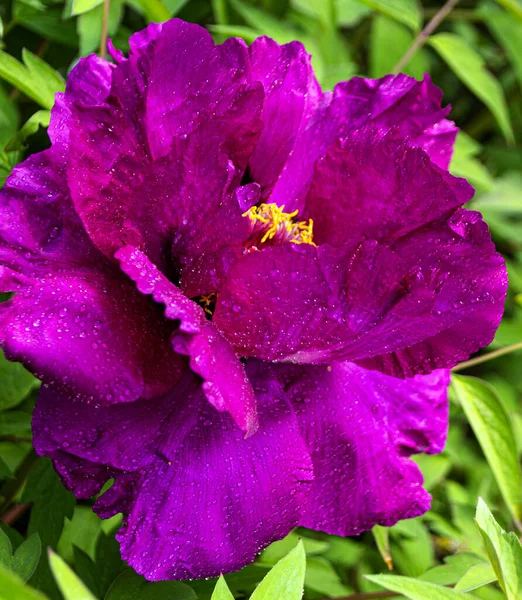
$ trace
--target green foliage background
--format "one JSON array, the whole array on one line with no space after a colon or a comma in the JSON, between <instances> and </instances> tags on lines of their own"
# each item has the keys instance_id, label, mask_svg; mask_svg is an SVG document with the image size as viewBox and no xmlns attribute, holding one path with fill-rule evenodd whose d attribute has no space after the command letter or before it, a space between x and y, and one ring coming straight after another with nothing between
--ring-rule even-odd
<instances>
[{"instance_id":1,"label":"green foliage background","mask_svg":"<svg viewBox=\"0 0 522 600\"><path fill-rule=\"evenodd\" d=\"M342 538L300 530L265 550L255 563L219 582L147 583L122 564L114 537L118 517L102 523L92 512L88 502L78 502L63 488L47 459L38 459L32 450L30 420L39 383L20 366L0 360L0 600L168 600L211 599L294 600L305 594L306 599L406 597L416 599L522 599L522 550L519 539L522 517L520 457L522 450L522 353L515 350L468 368L454 377L451 392L451 423L447 447L442 455L416 457L433 498L432 510L421 518L402 522L390 529L380 528L357 538ZM467 177L478 191L470 206L482 211L507 262L511 284L504 319L489 352L522 342L522 0L462 0L409 61L404 72L418 78L426 71L443 90L445 102L453 104L452 117L461 128L451 169L457 175ZM207 26L218 42L235 35L250 41L259 35L269 35L282 43L298 38L313 56L315 70L324 88L355 75L378 77L390 72L443 3L431 0L349 0L110 0L108 31L116 46L126 51L128 36L148 23L176 16ZM68 72L80 57L99 50L103 26L104 0L1 0L0 11L2 35L0 57L0 184L24 156L48 146L46 130L55 91L62 89Z\"/></svg>"}]
</instances>

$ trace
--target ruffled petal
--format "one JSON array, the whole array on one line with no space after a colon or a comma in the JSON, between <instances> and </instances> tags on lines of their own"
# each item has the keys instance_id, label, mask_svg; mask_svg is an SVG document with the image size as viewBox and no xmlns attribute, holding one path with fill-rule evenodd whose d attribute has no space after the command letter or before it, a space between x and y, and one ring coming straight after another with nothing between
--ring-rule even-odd
<instances>
[{"instance_id":1,"label":"ruffled petal","mask_svg":"<svg viewBox=\"0 0 522 600\"><path fill-rule=\"evenodd\" d=\"M274 361L309 363L368 359L397 351L405 359L364 364L398 376L411 376L417 373L427 373L436 368L448 368L491 341L502 315L507 282L504 260L495 251L486 226L478 214L459 209L452 214L415 231L389 247L370 240L344 247L289 245L269 248L243 256L232 268L217 301L214 322L232 344L238 354Z\"/></svg>"},{"instance_id":2,"label":"ruffled petal","mask_svg":"<svg viewBox=\"0 0 522 600\"><path fill-rule=\"evenodd\" d=\"M74 398L59 396L53 389L44 389L38 401L34 419L35 446L39 453L50 456L66 484L77 493L85 493L101 487L103 476L116 479L113 486L98 499L95 508L104 519L118 512L124 512L124 524L118 535L124 560L150 580L210 577L238 569L253 560L258 552L272 541L282 538L299 522L312 476L310 457L298 430L295 415L285 402L278 383L253 374L262 427L256 435L246 439L227 414L218 412L207 403L194 376L189 373L169 394L155 399L155 409L151 410L149 402L138 402L95 410ZM51 425L60 422L61 429Z\"/></svg>"},{"instance_id":3,"label":"ruffled petal","mask_svg":"<svg viewBox=\"0 0 522 600\"><path fill-rule=\"evenodd\" d=\"M139 291L143 294L150 294L155 302L165 305L165 318L179 323L179 327L174 331L171 339L173 347L178 353L189 355L191 369L205 380L202 386L208 400L218 411L227 411L232 415L239 427L246 431L247 435L252 435L258 426L254 394L243 365L228 342L214 325L206 319L203 309L187 297L174 285L137 249L127 246L118 251L116 255L124 272L135 282Z\"/></svg>"},{"instance_id":4,"label":"ruffled petal","mask_svg":"<svg viewBox=\"0 0 522 600\"><path fill-rule=\"evenodd\" d=\"M346 138L335 142L324 157L318 161L311 188L306 200L306 215L314 220L314 241L319 244L324 243L339 245L365 238L378 240L393 241L463 205L473 197L473 188L463 179L455 177L433 165L425 152L410 145L397 130L384 132L372 125L363 127Z\"/></svg>"},{"instance_id":5,"label":"ruffled petal","mask_svg":"<svg viewBox=\"0 0 522 600\"><path fill-rule=\"evenodd\" d=\"M187 266L186 285L193 290L197 282L189 282L191 272L213 259L217 276L200 274L197 283L200 294L217 280L218 285L227 266L220 256L242 242L249 233L235 192L262 127L260 117L264 92L261 84L251 81L248 72L248 49L240 40L230 40L218 47L202 27L175 20L160 25L154 25L132 38L129 59L121 58L110 70L110 89L105 95L100 93L96 103L91 93L86 102L79 86L70 85L61 101L67 105L69 118L65 124L70 130L67 157L67 178L75 208L95 245L109 258L121 247L128 244L141 248L172 279L180 277ZM82 63L72 74L73 81L90 68L97 73L101 63L94 61ZM93 71L86 79L96 79Z\"/></svg>"},{"instance_id":6,"label":"ruffled petal","mask_svg":"<svg viewBox=\"0 0 522 600\"><path fill-rule=\"evenodd\" d=\"M172 351L169 341L171 326L135 289L122 274L97 251L85 233L68 196L59 154L54 148L31 157L15 169L0 194L0 286L2 290L19 292L14 298L0 306L0 342L8 357L22 362L39 377L102 403L128 401L164 392L179 378L184 361Z\"/></svg>"},{"instance_id":7,"label":"ruffled petal","mask_svg":"<svg viewBox=\"0 0 522 600\"><path fill-rule=\"evenodd\" d=\"M316 111L323 100L323 95L314 74L310 56L300 42L294 42L281 46L269 38L262 37L255 40L250 47L251 78L262 84L265 92L262 119L264 127L255 150L249 162L250 177L262 187L263 198L267 198L278 185L279 178L294 153L302 154L301 141L305 131L310 125ZM274 196L271 201L277 202L280 195L279 190L273 192Z\"/></svg>"},{"instance_id":8,"label":"ruffled petal","mask_svg":"<svg viewBox=\"0 0 522 600\"><path fill-rule=\"evenodd\" d=\"M307 508L300 525L338 535L356 535L377 525L391 526L401 519L418 516L429 509L430 497L422 488L422 476L417 466L406 457L415 452L437 453L443 449L448 425L447 388L449 384L449 371L436 371L429 375L400 380L347 363L327 367L280 367L280 373L298 418L300 429L311 453L314 469L314 481Z\"/></svg>"},{"instance_id":9,"label":"ruffled petal","mask_svg":"<svg viewBox=\"0 0 522 600\"><path fill-rule=\"evenodd\" d=\"M450 110L449 106L441 108L442 90L435 86L427 73L421 82L403 74L386 76L380 79L353 78L336 86L332 106L333 117L341 123L341 134L363 127L366 123L372 123L382 131L397 129L402 137L408 139L412 146L422 148L430 157L434 163L443 169L447 169L450 161L458 129L453 122L445 119Z\"/></svg>"}]
</instances>

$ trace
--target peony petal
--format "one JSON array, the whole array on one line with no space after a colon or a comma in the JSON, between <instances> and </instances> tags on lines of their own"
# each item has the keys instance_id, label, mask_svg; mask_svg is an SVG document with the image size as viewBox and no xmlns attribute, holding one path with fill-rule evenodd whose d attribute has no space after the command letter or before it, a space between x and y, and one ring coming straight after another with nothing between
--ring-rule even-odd
<instances>
[{"instance_id":1,"label":"peony petal","mask_svg":"<svg viewBox=\"0 0 522 600\"><path fill-rule=\"evenodd\" d=\"M250 176L261 185L264 199L269 196L293 153L297 152L301 153L301 139L322 99L322 93L313 71L310 56L299 41L280 46L273 39L262 37L255 40L250 48L251 77L262 84L265 91L265 99L262 116L263 130L249 164ZM274 197L271 201L278 202L279 192L274 190Z\"/></svg>"},{"instance_id":2,"label":"peony petal","mask_svg":"<svg viewBox=\"0 0 522 600\"><path fill-rule=\"evenodd\" d=\"M2 290L19 292L14 298L0 306L0 342L9 358L21 361L40 378L89 397L98 402L128 401L164 392L179 378L184 361L172 351L169 341L171 326L135 289L114 265L108 262L94 247L85 233L69 199L58 153L53 148L31 157L15 169L0 194L0 283Z\"/></svg>"},{"instance_id":3,"label":"peony petal","mask_svg":"<svg viewBox=\"0 0 522 600\"><path fill-rule=\"evenodd\" d=\"M386 76L380 79L367 79L356 77L338 84L334 91L334 99L332 103L332 117L340 122L342 134L362 127L368 123L372 123L383 132L392 129L398 129L402 138L407 138L412 146L421 148L429 155L431 160L442 169L447 169L450 161L458 129L455 124L445 118L451 107L441 108L442 91L432 83L431 78L426 74L421 82L403 74Z\"/></svg>"},{"instance_id":4,"label":"peony petal","mask_svg":"<svg viewBox=\"0 0 522 600\"><path fill-rule=\"evenodd\" d=\"M430 497L422 488L422 476L417 466L406 457L415 452L437 453L442 450L446 438L448 418L447 388L449 384L449 371L436 371L429 375L400 380L347 363L326 367L282 367L280 372L298 418L300 429L311 453L315 475L308 507L299 525L339 535L356 535L371 528L376 524L391 526L401 519L415 517L429 509Z\"/></svg>"},{"instance_id":5,"label":"peony petal","mask_svg":"<svg viewBox=\"0 0 522 600\"><path fill-rule=\"evenodd\" d=\"M103 477L115 477L115 484L97 500L95 509L105 518L118 512L124 512L124 524L118 535L124 560L150 580L207 577L239 569L253 560L258 552L272 541L282 538L298 523L312 478L310 458L298 431L296 418L285 402L278 383L253 374L260 408L261 430L247 441L227 414L218 412L206 402L195 377L188 371L183 380L166 395L155 399L155 409L151 411L149 401L109 407L97 410L73 398L60 396L52 389L44 389L38 401L34 419L35 445L39 453L51 456L66 485L76 492L84 493L102 485ZM49 425L57 422L63 426L59 429Z\"/></svg>"},{"instance_id":6,"label":"peony petal","mask_svg":"<svg viewBox=\"0 0 522 600\"><path fill-rule=\"evenodd\" d=\"M228 342L214 325L206 319L203 309L185 296L178 288L165 278L143 253L127 245L115 254L121 264L122 269L136 284L139 291L143 294L150 294L155 302L165 305L165 316L172 321L179 322L179 328L173 333L172 344L177 353L189 355L191 369L205 380L202 387L210 403L218 410L230 412L239 427L246 431L247 435L252 435L258 427L254 394L243 365Z\"/></svg>"},{"instance_id":7,"label":"peony petal","mask_svg":"<svg viewBox=\"0 0 522 600\"><path fill-rule=\"evenodd\" d=\"M477 214L459 209L454 213L413 232L390 248L372 240L340 248L287 245L249 253L234 265L220 293L214 314L214 322L232 344L239 355L271 360L310 363L368 359L397 351L404 360L399 369L396 361L364 364L402 377L429 372L435 368L448 368L491 341L502 314L507 282L504 261L495 251L486 226ZM452 334L461 336L443 348L437 346ZM433 340L436 346L428 351Z\"/></svg>"},{"instance_id":8,"label":"peony petal","mask_svg":"<svg viewBox=\"0 0 522 600\"><path fill-rule=\"evenodd\" d=\"M413 148L395 131L384 133L372 125L353 132L350 136L333 144L324 158L318 161L311 188L306 200L306 213L314 222L314 242L341 245L351 241L359 241L363 236L370 239L389 241L397 239L466 203L473 195L473 188L463 179L459 179L440 169L431 163L426 153L419 149Z\"/></svg>"}]
</instances>

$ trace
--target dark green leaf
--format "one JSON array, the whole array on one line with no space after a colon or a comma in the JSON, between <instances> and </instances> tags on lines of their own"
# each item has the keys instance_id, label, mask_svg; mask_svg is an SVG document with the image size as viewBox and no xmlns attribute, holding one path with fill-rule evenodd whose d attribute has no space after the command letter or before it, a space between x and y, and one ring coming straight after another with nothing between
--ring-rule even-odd
<instances>
[{"instance_id":1,"label":"dark green leaf","mask_svg":"<svg viewBox=\"0 0 522 600\"><path fill-rule=\"evenodd\" d=\"M141 576L136 573L131 569L127 569L117 578L108 590L104 600L195 600L197 597L194 591L187 585L183 583L170 581L154 582L148 582Z\"/></svg>"}]
</instances>

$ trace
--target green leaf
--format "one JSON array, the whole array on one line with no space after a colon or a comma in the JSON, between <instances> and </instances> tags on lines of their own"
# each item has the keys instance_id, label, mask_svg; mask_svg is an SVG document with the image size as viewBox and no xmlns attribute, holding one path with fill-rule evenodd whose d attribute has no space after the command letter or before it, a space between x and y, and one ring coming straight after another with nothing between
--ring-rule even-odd
<instances>
[{"instance_id":1,"label":"green leaf","mask_svg":"<svg viewBox=\"0 0 522 600\"><path fill-rule=\"evenodd\" d=\"M10 411L6 412L0 413L0 436L4 436L25 434L30 435L31 423L31 415L25 412L19 411Z\"/></svg>"},{"instance_id":2,"label":"green leaf","mask_svg":"<svg viewBox=\"0 0 522 600\"><path fill-rule=\"evenodd\" d=\"M489 109L495 117L504 136L509 142L514 142L514 136L502 86L485 67L484 60L469 44L460 37L451 33L441 33L430 37L429 42L459 78Z\"/></svg>"},{"instance_id":3,"label":"green leaf","mask_svg":"<svg viewBox=\"0 0 522 600\"><path fill-rule=\"evenodd\" d=\"M92 558L94 558L96 545L101 529L102 520L94 513L90 506L84 506L76 505L73 516L71 520L65 519L64 529L57 548L59 554L68 562L73 562L73 545L78 548L84 551Z\"/></svg>"},{"instance_id":4,"label":"green leaf","mask_svg":"<svg viewBox=\"0 0 522 600\"><path fill-rule=\"evenodd\" d=\"M13 551L11 542L7 534L0 528L0 565L10 570L12 562L12 555Z\"/></svg>"},{"instance_id":5,"label":"green leaf","mask_svg":"<svg viewBox=\"0 0 522 600\"><path fill-rule=\"evenodd\" d=\"M518 18L518 20L522 22L522 2L519 0L496 0L498 3L508 10Z\"/></svg>"},{"instance_id":6,"label":"green leaf","mask_svg":"<svg viewBox=\"0 0 522 600\"><path fill-rule=\"evenodd\" d=\"M522 548L519 538L512 532L506 533L498 524L484 501L479 497L475 520L487 553L500 585L509 600L519 600L522 596Z\"/></svg>"},{"instance_id":7,"label":"green leaf","mask_svg":"<svg viewBox=\"0 0 522 600\"><path fill-rule=\"evenodd\" d=\"M0 379L2 383L0 387L0 412L18 405L29 393L33 389L38 386L38 381L19 363L11 362L6 359L0 350Z\"/></svg>"},{"instance_id":8,"label":"green leaf","mask_svg":"<svg viewBox=\"0 0 522 600\"><path fill-rule=\"evenodd\" d=\"M331 563L323 557L307 557L306 564L305 583L304 581L305 588L321 594L321 596L330 596L335 597L348 595L352 590L344 585Z\"/></svg>"},{"instance_id":9,"label":"green leaf","mask_svg":"<svg viewBox=\"0 0 522 600\"><path fill-rule=\"evenodd\" d=\"M38 564L41 553L41 542L38 534L34 533L17 548L12 559L11 568L24 582L28 581L34 572Z\"/></svg>"},{"instance_id":10,"label":"green leaf","mask_svg":"<svg viewBox=\"0 0 522 600\"><path fill-rule=\"evenodd\" d=\"M303 544L301 540L292 551L287 556L277 563L265 577L252 595L250 600L301 600L303 594L306 563L306 559Z\"/></svg>"},{"instance_id":11,"label":"green leaf","mask_svg":"<svg viewBox=\"0 0 522 600\"><path fill-rule=\"evenodd\" d=\"M406 25L414 31L419 31L422 23L422 18L419 6L415 0L359 0L360 2L390 18Z\"/></svg>"},{"instance_id":12,"label":"green leaf","mask_svg":"<svg viewBox=\"0 0 522 600\"><path fill-rule=\"evenodd\" d=\"M89 11L103 3L104 0L72 0L72 6L71 15L73 16L81 14Z\"/></svg>"},{"instance_id":13,"label":"green leaf","mask_svg":"<svg viewBox=\"0 0 522 600\"><path fill-rule=\"evenodd\" d=\"M39 459L29 476L22 497L22 502L34 502L31 512L29 527L30 533L38 532L44 546L50 546L55 548L63 530L65 517L72 518L75 502L74 496L64 488L49 459Z\"/></svg>"},{"instance_id":14,"label":"green leaf","mask_svg":"<svg viewBox=\"0 0 522 600\"><path fill-rule=\"evenodd\" d=\"M370 75L374 78L378 78L390 73L411 45L414 38L412 32L401 23L382 15L378 15L373 19L370 40ZM429 66L426 52L421 48L409 62L404 69L404 73L421 80L424 73L429 70Z\"/></svg>"},{"instance_id":15,"label":"green leaf","mask_svg":"<svg viewBox=\"0 0 522 600\"><path fill-rule=\"evenodd\" d=\"M458 582L455 587L456 590L463 591L470 591L491 583L497 581L497 577L493 568L489 563L481 563L483 564L476 565L470 568Z\"/></svg>"},{"instance_id":16,"label":"green leaf","mask_svg":"<svg viewBox=\"0 0 522 600\"><path fill-rule=\"evenodd\" d=\"M89 590L60 556L49 550L49 561L52 572L63 596L65 600L96 600Z\"/></svg>"},{"instance_id":17,"label":"green leaf","mask_svg":"<svg viewBox=\"0 0 522 600\"><path fill-rule=\"evenodd\" d=\"M8 465L5 462L1 456L0 458L0 479L9 478L12 474L12 472Z\"/></svg>"},{"instance_id":18,"label":"green leaf","mask_svg":"<svg viewBox=\"0 0 522 600\"><path fill-rule=\"evenodd\" d=\"M445 477L451 468L451 461L447 456L441 455L432 455L420 454L412 457L415 462L420 468L424 478L423 487L429 491L441 482Z\"/></svg>"},{"instance_id":19,"label":"green leaf","mask_svg":"<svg viewBox=\"0 0 522 600\"><path fill-rule=\"evenodd\" d=\"M456 176L468 179L474 186L486 191L490 191L494 187L494 182L493 178L485 166L478 160L474 157L480 152L480 145L474 140L463 132L459 131L454 148L450 166L450 172Z\"/></svg>"},{"instance_id":20,"label":"green leaf","mask_svg":"<svg viewBox=\"0 0 522 600\"><path fill-rule=\"evenodd\" d=\"M412 600L477 600L474 596L438 585L428 582L422 581L407 577L388 575L367 575L366 578L372 582L388 590L396 592Z\"/></svg>"},{"instance_id":21,"label":"green leaf","mask_svg":"<svg viewBox=\"0 0 522 600\"><path fill-rule=\"evenodd\" d=\"M371 8L355 0L337 0L335 8L336 18L337 24L341 27L352 27L358 23L372 12Z\"/></svg>"},{"instance_id":22,"label":"green leaf","mask_svg":"<svg viewBox=\"0 0 522 600\"><path fill-rule=\"evenodd\" d=\"M270 567L274 565L291 551L301 539L303 543L304 549L307 556L324 552L329 546L328 542L315 540L310 538L302 538L295 532L292 532L281 540L272 543L262 552L259 558L259 562Z\"/></svg>"},{"instance_id":23,"label":"green leaf","mask_svg":"<svg viewBox=\"0 0 522 600\"><path fill-rule=\"evenodd\" d=\"M520 86L522 87L522 23L512 18L512 16L502 10L496 10L490 5L485 5L480 9L479 14L484 17L484 21L500 44L505 50L519 81Z\"/></svg>"},{"instance_id":24,"label":"green leaf","mask_svg":"<svg viewBox=\"0 0 522 600\"><path fill-rule=\"evenodd\" d=\"M148 22L163 22L169 20L171 17L169 10L161 0L134 0L132 3L144 16Z\"/></svg>"},{"instance_id":25,"label":"green leaf","mask_svg":"<svg viewBox=\"0 0 522 600\"><path fill-rule=\"evenodd\" d=\"M25 148L24 141L30 136L35 134L38 130L40 126L46 128L49 126L50 118L50 111L46 110L40 110L32 115L23 126L7 144L4 151L13 151L24 150Z\"/></svg>"},{"instance_id":26,"label":"green leaf","mask_svg":"<svg viewBox=\"0 0 522 600\"><path fill-rule=\"evenodd\" d=\"M105 600L171 600L174 598L177 600L194 600L197 598L195 592L187 585L183 583L171 581L149 582L135 572L130 568L120 574L108 590Z\"/></svg>"},{"instance_id":27,"label":"green leaf","mask_svg":"<svg viewBox=\"0 0 522 600\"><path fill-rule=\"evenodd\" d=\"M212 595L211 600L235 600L227 585L223 576L220 576Z\"/></svg>"},{"instance_id":28,"label":"green leaf","mask_svg":"<svg viewBox=\"0 0 522 600\"><path fill-rule=\"evenodd\" d=\"M372 530L373 535L376 543L377 548L383 560L389 569L392 570L393 564L392 557L390 551L389 537L388 528L379 525L375 525Z\"/></svg>"},{"instance_id":29,"label":"green leaf","mask_svg":"<svg viewBox=\"0 0 522 600\"><path fill-rule=\"evenodd\" d=\"M49 109L54 105L54 92L63 91L65 86L64 82L60 75L46 63L28 50L24 49L22 53L23 64L5 52L0 51L0 77L17 88L26 95L44 108Z\"/></svg>"},{"instance_id":30,"label":"green leaf","mask_svg":"<svg viewBox=\"0 0 522 600\"><path fill-rule=\"evenodd\" d=\"M23 581L0 565L0 600L48 600L46 596L35 590L25 585Z\"/></svg>"},{"instance_id":31,"label":"green leaf","mask_svg":"<svg viewBox=\"0 0 522 600\"><path fill-rule=\"evenodd\" d=\"M471 377L453 375L452 384L458 399L477 438L492 470L504 499L513 516L518 521L522 520L522 478L516 450L516 442L510 420L494 388L481 380Z\"/></svg>"}]
</instances>

